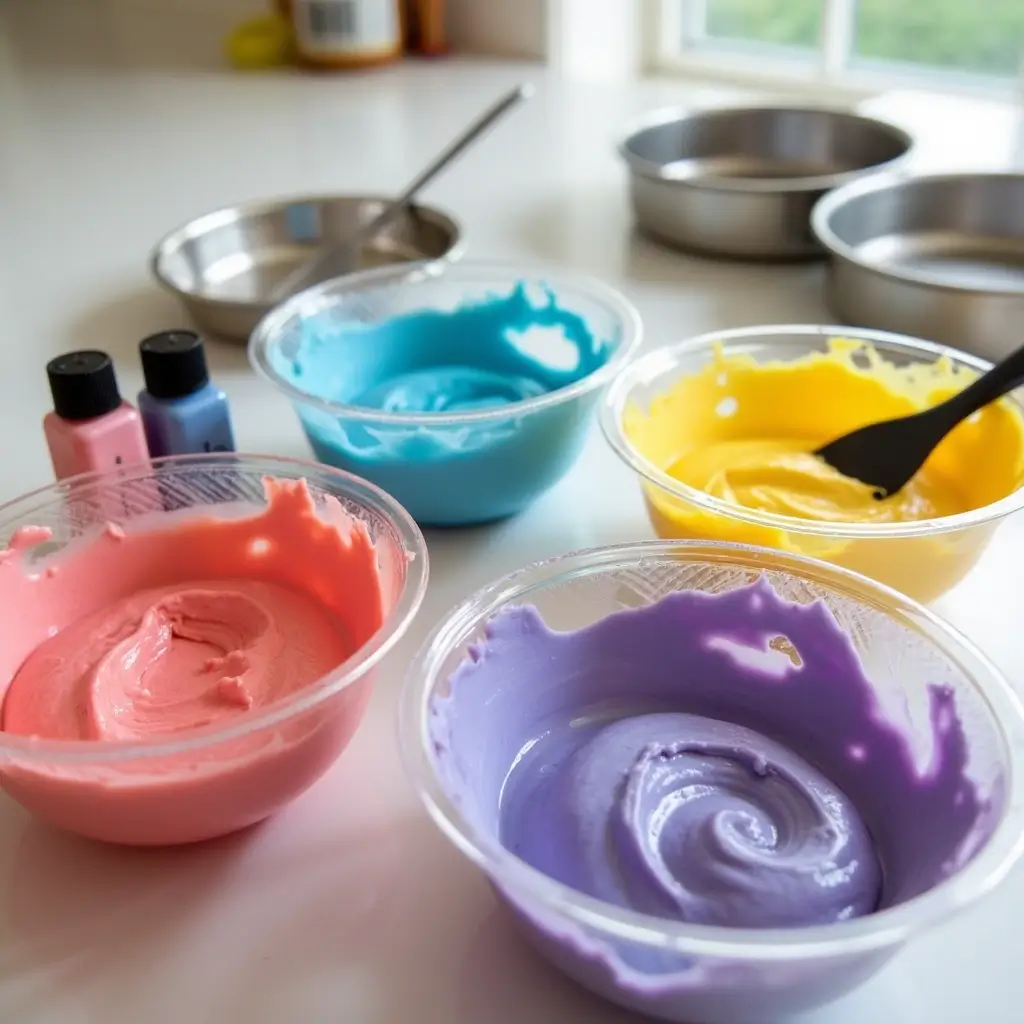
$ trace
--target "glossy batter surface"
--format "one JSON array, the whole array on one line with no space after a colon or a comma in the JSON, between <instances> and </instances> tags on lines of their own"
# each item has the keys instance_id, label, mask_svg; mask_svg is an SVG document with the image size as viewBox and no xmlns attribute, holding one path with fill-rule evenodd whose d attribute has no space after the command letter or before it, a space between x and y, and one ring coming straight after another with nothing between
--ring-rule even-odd
<instances>
[{"instance_id":1,"label":"glossy batter surface","mask_svg":"<svg viewBox=\"0 0 1024 1024\"><path fill-rule=\"evenodd\" d=\"M624 409L621 428L635 451L671 478L732 505L781 516L793 524L743 521L647 481L643 485L648 512L658 536L705 538L771 546L829 560L880 580L922 601L933 601L957 583L973 566L988 542L997 520L962 529L893 537L843 535L844 524L881 525L934 520L986 506L1016 491L1024 480L1024 419L1017 404L1007 399L991 405L949 433L905 489L882 501L877 500L868 486L844 476L809 454L822 444L868 423L921 411L961 390L974 376L944 357L931 364L895 366L868 344L832 338L827 351L783 361L718 350L701 370L682 377L643 408L636 405ZM801 532L801 521L831 528L818 533Z\"/></svg>"},{"instance_id":2,"label":"glossy batter surface","mask_svg":"<svg viewBox=\"0 0 1024 1024\"><path fill-rule=\"evenodd\" d=\"M230 720L253 708L263 708L304 688L343 662L351 652L350 642L338 623L310 598L274 584L242 579L178 584L143 590L80 618L36 648L13 679L4 704L4 731L56 739L139 740Z\"/></svg>"},{"instance_id":3,"label":"glossy batter surface","mask_svg":"<svg viewBox=\"0 0 1024 1024\"><path fill-rule=\"evenodd\" d=\"M670 476L725 501L779 515L832 523L875 523L904 522L950 515L966 510L966 502L955 486L925 470L917 474L900 492L882 500L875 499L872 487L844 475L808 452L808 442L802 439L772 438L763 440L727 440L696 446L669 465Z\"/></svg>"},{"instance_id":4,"label":"glossy batter surface","mask_svg":"<svg viewBox=\"0 0 1024 1024\"><path fill-rule=\"evenodd\" d=\"M337 756L357 727L369 696L368 676L303 714L245 732L246 720L323 682L382 627L388 601L378 552L366 526L329 495L314 496L304 480L267 479L265 507L234 501L197 508L147 512L120 524L99 520L49 554L50 531L31 527L18 531L0 556L0 674L7 689L3 707L3 731L48 741L78 741L97 749L97 759L15 758L3 768L3 787L24 805L71 831L109 841L148 845L197 841L260 821L315 780ZM191 743L195 730L212 726L240 730L232 739ZM108 743L139 743L139 751L124 759L103 759ZM152 743L181 743L179 752L148 756ZM215 493L221 477L192 484ZM174 508L175 487L165 493Z\"/></svg>"},{"instance_id":5,"label":"glossy batter surface","mask_svg":"<svg viewBox=\"0 0 1024 1024\"><path fill-rule=\"evenodd\" d=\"M749 927L781 927L829 923L874 911L881 894L881 869L869 832L849 799L807 761L761 734L732 724L696 715L664 713L638 715L611 722L556 723L519 761L507 782L502 803L502 842L529 863L570 886L620 906L695 923Z\"/></svg>"},{"instance_id":6,"label":"glossy batter surface","mask_svg":"<svg viewBox=\"0 0 1024 1024\"><path fill-rule=\"evenodd\" d=\"M785 516L835 523L901 522L936 518L979 508L1009 494L1020 485L1024 460L1024 423L1018 410L1005 401L989 407L951 433L902 492L879 502L868 485L846 477L810 454L820 445L868 423L921 411L958 391L974 378L944 358L931 365L894 366L869 345L835 338L827 351L788 361L757 361L750 355L717 353L701 371L684 377L651 402L649 410L628 409L622 425L637 451L673 478L728 502Z\"/></svg>"},{"instance_id":7,"label":"glossy batter surface","mask_svg":"<svg viewBox=\"0 0 1024 1024\"><path fill-rule=\"evenodd\" d=\"M765 578L721 593L679 591L649 605L611 614L582 629L557 633L530 606L508 607L493 617L450 679L450 692L432 699L430 732L439 780L468 821L534 867L564 884L608 903L671 920L742 928L801 927L854 918L903 901L933 887L970 856L992 822L986 801L968 777L966 739L951 690L916 676L910 691L924 736L904 733L887 717L846 633L824 603L786 601ZM660 953L628 949L629 963L644 970L663 971ZM920 764L920 739L927 738L927 763ZM923 671L908 660L903 672Z\"/></svg>"},{"instance_id":8,"label":"glossy batter surface","mask_svg":"<svg viewBox=\"0 0 1024 1024\"><path fill-rule=\"evenodd\" d=\"M569 385L602 366L614 347L605 339L597 337L580 315L562 306L553 292L537 295L537 290L520 283L507 294L466 302L451 309L422 309L401 313L377 323L360 323L329 312L306 323L297 351L290 357L276 356L278 371L304 392L333 401L393 413L446 413L484 410L523 401ZM477 428L486 436L487 426L464 428L466 447L472 447ZM364 452L369 438L360 437L354 447Z\"/></svg>"},{"instance_id":9,"label":"glossy batter surface","mask_svg":"<svg viewBox=\"0 0 1024 1024\"><path fill-rule=\"evenodd\" d=\"M304 429L318 460L368 478L397 498L421 524L453 526L493 521L521 511L567 472L583 445L597 391L526 412L521 403L565 389L602 368L623 342L621 324L597 303L558 293L535 282L521 282L459 299L456 287L447 296L423 296L421 308L397 309L394 315L373 323L361 323L342 307L312 315L293 327L287 343L269 353L279 375L307 395L389 415L421 417L415 422L360 419L297 403ZM444 422L451 414L486 414L469 422ZM453 300L441 309L429 303Z\"/></svg>"}]
</instances>

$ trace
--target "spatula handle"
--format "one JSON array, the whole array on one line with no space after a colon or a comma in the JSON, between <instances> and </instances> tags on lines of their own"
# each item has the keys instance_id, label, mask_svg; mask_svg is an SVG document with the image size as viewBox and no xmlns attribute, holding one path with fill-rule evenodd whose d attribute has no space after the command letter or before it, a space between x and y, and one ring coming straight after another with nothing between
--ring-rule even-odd
<instances>
[{"instance_id":1,"label":"spatula handle","mask_svg":"<svg viewBox=\"0 0 1024 1024\"><path fill-rule=\"evenodd\" d=\"M941 405L943 412L953 422L958 422L992 402L1024 384L1024 346L1021 346L990 370Z\"/></svg>"}]
</instances>

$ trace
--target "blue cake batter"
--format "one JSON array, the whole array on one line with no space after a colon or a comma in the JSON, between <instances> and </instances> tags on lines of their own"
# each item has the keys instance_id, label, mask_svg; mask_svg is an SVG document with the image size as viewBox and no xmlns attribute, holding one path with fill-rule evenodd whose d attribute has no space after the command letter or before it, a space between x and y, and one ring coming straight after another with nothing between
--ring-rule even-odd
<instances>
[{"instance_id":1,"label":"blue cake batter","mask_svg":"<svg viewBox=\"0 0 1024 1024\"><path fill-rule=\"evenodd\" d=\"M565 388L597 371L615 353L621 338L598 336L580 314L563 307L550 289L537 301L535 288L519 283L512 291L447 310L424 308L371 324L344 320L333 310L299 322L297 343L280 348L273 356L276 370L300 390L329 402L411 418L403 423L357 419L300 404L297 409L318 459L367 477L394 494L420 522L450 525L491 520L518 512L564 474L581 449L596 391L540 410L515 409L515 404ZM488 412L494 415L452 423L445 416ZM499 414L508 405L509 416Z\"/></svg>"}]
</instances>

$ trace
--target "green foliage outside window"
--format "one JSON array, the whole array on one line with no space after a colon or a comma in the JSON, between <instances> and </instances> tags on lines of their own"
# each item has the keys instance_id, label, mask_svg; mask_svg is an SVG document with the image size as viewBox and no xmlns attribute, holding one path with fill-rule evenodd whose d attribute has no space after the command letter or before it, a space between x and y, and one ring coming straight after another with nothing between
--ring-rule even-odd
<instances>
[{"instance_id":1,"label":"green foliage outside window","mask_svg":"<svg viewBox=\"0 0 1024 1024\"><path fill-rule=\"evenodd\" d=\"M1024 50L1024 0L858 0L855 35L855 58L894 61L1010 77L1017 73ZM708 35L803 47L815 47L819 38L822 0L707 0Z\"/></svg>"}]
</instances>

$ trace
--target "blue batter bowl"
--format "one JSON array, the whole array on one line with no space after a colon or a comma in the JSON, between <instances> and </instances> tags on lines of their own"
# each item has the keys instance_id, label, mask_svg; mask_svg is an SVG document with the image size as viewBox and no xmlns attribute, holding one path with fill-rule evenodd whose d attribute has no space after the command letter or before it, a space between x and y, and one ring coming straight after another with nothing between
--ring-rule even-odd
<instances>
[{"instance_id":1,"label":"blue batter bowl","mask_svg":"<svg viewBox=\"0 0 1024 1024\"><path fill-rule=\"evenodd\" d=\"M456 265L408 264L359 273L321 284L288 300L265 317L251 337L248 354L255 368L291 400L318 460L369 479L398 499L421 525L457 526L493 521L521 511L567 473L583 447L599 392L641 342L641 323L637 311L624 297L600 282L558 270L502 264L463 262Z\"/></svg>"}]
</instances>

